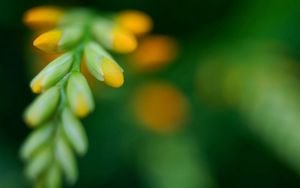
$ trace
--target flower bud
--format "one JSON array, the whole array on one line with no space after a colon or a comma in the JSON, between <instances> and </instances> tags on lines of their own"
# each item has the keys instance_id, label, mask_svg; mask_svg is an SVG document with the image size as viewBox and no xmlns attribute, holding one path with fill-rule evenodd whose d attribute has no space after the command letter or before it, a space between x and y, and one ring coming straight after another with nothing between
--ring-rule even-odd
<instances>
[{"instance_id":1,"label":"flower bud","mask_svg":"<svg viewBox=\"0 0 300 188\"><path fill-rule=\"evenodd\" d=\"M67 87L67 97L71 108L74 114L75 114L79 117L84 117L90 113L94 108L94 104L92 94L88 85L87 81L83 75L79 72L76 72L72 73L69 79Z\"/></svg>"},{"instance_id":2,"label":"flower bud","mask_svg":"<svg viewBox=\"0 0 300 188\"><path fill-rule=\"evenodd\" d=\"M89 42L85 48L85 54L87 62L87 66L92 75L94 75L98 80L103 81L108 85L116 88L121 86L124 82L123 69L112 59L110 55L105 52L103 48L96 43L92 42Z\"/></svg>"},{"instance_id":3,"label":"flower bud","mask_svg":"<svg viewBox=\"0 0 300 188\"><path fill-rule=\"evenodd\" d=\"M66 53L54 60L50 63L32 80L30 85L33 92L35 93L39 93L49 88L55 84L65 76L68 72L72 64L73 60L73 55L70 53Z\"/></svg>"},{"instance_id":4,"label":"flower bud","mask_svg":"<svg viewBox=\"0 0 300 188\"><path fill-rule=\"evenodd\" d=\"M34 157L30 160L25 172L27 177L31 180L34 180L38 178L48 167L51 163L53 158L52 157L52 148L48 145L49 146L45 146L39 150L37 154L33 156Z\"/></svg>"},{"instance_id":5,"label":"flower bud","mask_svg":"<svg viewBox=\"0 0 300 188\"><path fill-rule=\"evenodd\" d=\"M57 7L51 6L42 6L40 7L36 7L29 10L25 13L23 19L24 23L30 27L37 29L42 29L49 28L53 27L59 23L62 18L64 14L63 10Z\"/></svg>"},{"instance_id":6,"label":"flower bud","mask_svg":"<svg viewBox=\"0 0 300 188\"><path fill-rule=\"evenodd\" d=\"M22 147L21 152L21 158L24 160L28 160L42 147L47 144L53 134L54 130L54 126L52 122L48 123L44 124L46 125L41 125L39 128L29 135Z\"/></svg>"},{"instance_id":7,"label":"flower bud","mask_svg":"<svg viewBox=\"0 0 300 188\"><path fill-rule=\"evenodd\" d=\"M114 25L114 24L102 19L98 19L98 20L94 22L92 29L95 36L98 41L105 47L119 53L127 53L131 52L135 50L137 46L137 41L133 33L119 26Z\"/></svg>"},{"instance_id":8,"label":"flower bud","mask_svg":"<svg viewBox=\"0 0 300 188\"><path fill-rule=\"evenodd\" d=\"M62 181L63 183L62 175L62 171L58 163L59 162L53 161L49 168L48 169L46 174L45 175L45 186L49 188L57 188L61 187Z\"/></svg>"},{"instance_id":9,"label":"flower bud","mask_svg":"<svg viewBox=\"0 0 300 188\"><path fill-rule=\"evenodd\" d=\"M148 32L152 29L153 25L151 18L146 14L142 12L134 10L128 10L120 13L116 16L116 20L117 24L130 31L134 34L137 35L142 35Z\"/></svg>"},{"instance_id":10,"label":"flower bud","mask_svg":"<svg viewBox=\"0 0 300 188\"><path fill-rule=\"evenodd\" d=\"M25 121L28 125L33 127L39 125L44 122L52 116L56 109L57 108L60 96L59 88L57 87L53 87L42 94L37 98L35 100L26 110L24 115Z\"/></svg>"},{"instance_id":11,"label":"flower bud","mask_svg":"<svg viewBox=\"0 0 300 188\"><path fill-rule=\"evenodd\" d=\"M84 129L82 124L81 123L68 108L65 108L62 113L62 125L64 132L64 134L68 140L68 141L74 149L79 155L84 155L87 151L88 145L87 136Z\"/></svg>"},{"instance_id":12,"label":"flower bud","mask_svg":"<svg viewBox=\"0 0 300 188\"><path fill-rule=\"evenodd\" d=\"M57 138L56 140L55 151L55 157L59 164L66 177L66 182L71 185L75 183L78 177L78 171L76 162L74 154L65 138L62 135Z\"/></svg>"},{"instance_id":13,"label":"flower bud","mask_svg":"<svg viewBox=\"0 0 300 188\"><path fill-rule=\"evenodd\" d=\"M137 41L133 34L126 30L120 27L117 27L113 29L112 34L113 34L112 39L112 49L117 52L122 53L129 53L135 50L137 46Z\"/></svg>"},{"instance_id":14,"label":"flower bud","mask_svg":"<svg viewBox=\"0 0 300 188\"><path fill-rule=\"evenodd\" d=\"M69 27L71 28L61 29L55 29L44 33L39 36L34 40L33 45L39 49L45 52L50 53L55 53L63 51L74 45L74 44L78 42L82 35L82 31L80 28L76 27Z\"/></svg>"}]
</instances>

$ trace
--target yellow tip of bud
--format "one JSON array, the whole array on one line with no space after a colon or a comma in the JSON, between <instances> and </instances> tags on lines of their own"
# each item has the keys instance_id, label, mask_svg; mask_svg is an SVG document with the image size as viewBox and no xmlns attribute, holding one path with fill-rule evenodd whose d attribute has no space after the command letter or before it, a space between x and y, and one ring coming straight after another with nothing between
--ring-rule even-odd
<instances>
[{"instance_id":1,"label":"yellow tip of bud","mask_svg":"<svg viewBox=\"0 0 300 188\"><path fill-rule=\"evenodd\" d=\"M38 29L45 28L49 28L55 26L61 19L63 15L63 11L60 9L56 7L50 6L42 6L40 7L32 8L25 13L23 18L23 22L30 27Z\"/></svg>"},{"instance_id":2,"label":"yellow tip of bud","mask_svg":"<svg viewBox=\"0 0 300 188\"><path fill-rule=\"evenodd\" d=\"M76 107L76 111L75 112L76 116L80 117L81 118L85 117L89 114L90 110L90 109L86 100L84 99L86 99L83 95L79 95L77 99Z\"/></svg>"},{"instance_id":3,"label":"yellow tip of bud","mask_svg":"<svg viewBox=\"0 0 300 188\"><path fill-rule=\"evenodd\" d=\"M116 19L117 23L126 29L130 31L136 35L140 35L144 34L148 32L152 29L153 24L151 18L146 14L142 12L133 10L129 10L127 11L121 12L117 17Z\"/></svg>"},{"instance_id":4,"label":"yellow tip of bud","mask_svg":"<svg viewBox=\"0 0 300 188\"><path fill-rule=\"evenodd\" d=\"M41 93L42 91L42 86L41 85L42 79L40 78L36 80L32 83L31 88L31 90L35 93Z\"/></svg>"},{"instance_id":5,"label":"yellow tip of bud","mask_svg":"<svg viewBox=\"0 0 300 188\"><path fill-rule=\"evenodd\" d=\"M106 58L103 58L102 61L101 68L103 73L104 81L106 84L112 87L117 88L122 86L124 82L124 78L123 73L121 69L117 64Z\"/></svg>"},{"instance_id":6,"label":"yellow tip of bud","mask_svg":"<svg viewBox=\"0 0 300 188\"><path fill-rule=\"evenodd\" d=\"M130 32L124 29L119 28L115 28L113 32L113 44L112 48L117 52L123 53L127 53L131 52L135 50L137 46L137 41L134 35Z\"/></svg>"},{"instance_id":7,"label":"yellow tip of bud","mask_svg":"<svg viewBox=\"0 0 300 188\"><path fill-rule=\"evenodd\" d=\"M32 128L35 127L36 121L38 121L34 118L36 117L30 116L25 116L24 120L25 122L28 126L28 127Z\"/></svg>"},{"instance_id":8,"label":"yellow tip of bud","mask_svg":"<svg viewBox=\"0 0 300 188\"><path fill-rule=\"evenodd\" d=\"M58 30L52 30L47 32L46 32L42 34L35 39L33 43L33 45L39 49L48 53L53 53L57 52L58 48L58 44L62 36L62 31Z\"/></svg>"}]
</instances>

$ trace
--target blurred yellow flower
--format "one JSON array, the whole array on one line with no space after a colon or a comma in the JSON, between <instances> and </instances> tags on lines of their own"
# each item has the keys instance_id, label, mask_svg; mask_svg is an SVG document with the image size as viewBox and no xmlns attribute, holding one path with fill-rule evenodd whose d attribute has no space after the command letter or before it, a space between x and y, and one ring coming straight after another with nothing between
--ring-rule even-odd
<instances>
[{"instance_id":1,"label":"blurred yellow flower","mask_svg":"<svg viewBox=\"0 0 300 188\"><path fill-rule=\"evenodd\" d=\"M149 35L151 36L146 36L140 39L139 45L137 49L131 54L129 55L129 59L134 70L140 72L144 72L156 70L165 66L170 63L176 58L178 50L178 47L176 41L170 37L161 35Z\"/></svg>"},{"instance_id":2,"label":"blurred yellow flower","mask_svg":"<svg viewBox=\"0 0 300 188\"><path fill-rule=\"evenodd\" d=\"M32 28L37 29L45 29L53 27L59 23L59 22L62 18L64 14L63 10L57 7L51 6L39 6L41 7L37 7L30 9L24 14L23 21L26 25Z\"/></svg>"},{"instance_id":3,"label":"blurred yellow flower","mask_svg":"<svg viewBox=\"0 0 300 188\"><path fill-rule=\"evenodd\" d=\"M128 10L120 13L116 16L116 21L119 25L132 32L133 34L138 35L142 35L148 32L152 29L153 25L152 20L148 15L140 11L132 10Z\"/></svg>"},{"instance_id":4,"label":"blurred yellow flower","mask_svg":"<svg viewBox=\"0 0 300 188\"><path fill-rule=\"evenodd\" d=\"M134 35L130 32L125 29L123 29L118 27L114 29L112 34L113 40L112 49L120 53L127 53L131 52L135 50L137 46L137 41Z\"/></svg>"},{"instance_id":5,"label":"blurred yellow flower","mask_svg":"<svg viewBox=\"0 0 300 188\"><path fill-rule=\"evenodd\" d=\"M134 114L139 121L146 127L156 132L162 133L166 133L174 131L183 126L188 114L188 102L185 96L177 88L172 85L168 83L162 82L154 82L141 87L137 90L133 98L133 108Z\"/></svg>"}]
</instances>

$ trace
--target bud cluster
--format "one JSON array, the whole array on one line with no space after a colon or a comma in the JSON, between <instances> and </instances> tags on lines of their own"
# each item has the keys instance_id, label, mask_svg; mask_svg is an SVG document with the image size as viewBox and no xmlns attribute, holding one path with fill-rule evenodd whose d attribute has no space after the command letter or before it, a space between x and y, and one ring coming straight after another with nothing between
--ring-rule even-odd
<instances>
[{"instance_id":1,"label":"bud cluster","mask_svg":"<svg viewBox=\"0 0 300 188\"><path fill-rule=\"evenodd\" d=\"M129 53L137 48L137 36L147 32L151 29L152 25L151 19L143 13L136 11L127 11L117 14L110 14L100 15L90 10L82 9L66 10L50 6L32 8L23 15L25 24L41 33L33 42L33 46L44 53L58 55L45 68L34 77L30 84L31 89L35 94L40 94L26 110L24 114L25 122L31 127L36 129L29 136L21 148L21 157L27 163L26 172L27 177L38 187L55 188L61 187L63 174L67 183L72 184L76 182L78 174L75 154L82 156L87 152L88 144L86 133L79 119L85 117L93 111L95 106L91 90L85 77L80 70L82 61L86 63L89 72L97 79L112 87L117 88L122 86L124 82L123 70L107 50L113 51L117 53Z\"/></svg>"}]
</instances>

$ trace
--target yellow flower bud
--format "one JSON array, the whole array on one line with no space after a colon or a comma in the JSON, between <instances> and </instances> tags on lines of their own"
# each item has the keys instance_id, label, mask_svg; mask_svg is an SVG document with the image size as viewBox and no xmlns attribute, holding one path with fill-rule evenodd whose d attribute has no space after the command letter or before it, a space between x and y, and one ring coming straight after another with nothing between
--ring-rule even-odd
<instances>
[{"instance_id":1,"label":"yellow flower bud","mask_svg":"<svg viewBox=\"0 0 300 188\"><path fill-rule=\"evenodd\" d=\"M50 53L55 53L63 51L67 49L79 41L83 33L82 28L78 27L70 27L66 28L60 29L55 29L42 34L35 39L33 45L39 49L45 52Z\"/></svg>"},{"instance_id":2,"label":"yellow flower bud","mask_svg":"<svg viewBox=\"0 0 300 188\"><path fill-rule=\"evenodd\" d=\"M152 29L153 25L151 18L146 14L142 12L134 10L126 10L128 11L121 12L121 13L117 15L116 20L117 24L132 32L133 34L138 35L142 35L148 32Z\"/></svg>"},{"instance_id":3,"label":"yellow flower bud","mask_svg":"<svg viewBox=\"0 0 300 188\"><path fill-rule=\"evenodd\" d=\"M137 41L134 35L130 32L126 30L119 27L116 27L113 31L113 39L112 49L117 52L122 53L127 53L131 52L135 50L137 46Z\"/></svg>"},{"instance_id":4,"label":"yellow flower bud","mask_svg":"<svg viewBox=\"0 0 300 188\"><path fill-rule=\"evenodd\" d=\"M59 41L61 40L63 34L61 30L56 29L44 33L39 36L34 40L33 45L39 49L48 53L56 53L58 50Z\"/></svg>"},{"instance_id":5,"label":"yellow flower bud","mask_svg":"<svg viewBox=\"0 0 300 188\"><path fill-rule=\"evenodd\" d=\"M28 125L33 127L45 122L51 116L52 116L55 111L59 101L60 97L60 95L59 88L55 87L53 87L38 97L26 110L24 115L25 121Z\"/></svg>"},{"instance_id":6,"label":"yellow flower bud","mask_svg":"<svg viewBox=\"0 0 300 188\"><path fill-rule=\"evenodd\" d=\"M32 8L25 13L23 19L24 23L30 27L37 29L51 28L52 27L58 24L61 19L62 19L63 15L64 14L62 9L52 6L42 6L40 7Z\"/></svg>"},{"instance_id":7,"label":"yellow flower bud","mask_svg":"<svg viewBox=\"0 0 300 188\"><path fill-rule=\"evenodd\" d=\"M104 80L104 82L108 85L112 87L117 88L122 86L124 82L124 78L122 69L119 66L119 65L107 58L103 58L102 61L101 67L102 69Z\"/></svg>"},{"instance_id":8,"label":"yellow flower bud","mask_svg":"<svg viewBox=\"0 0 300 188\"><path fill-rule=\"evenodd\" d=\"M79 117L84 117L90 113L94 108L94 104L91 91L85 78L80 72L75 72L73 73L72 73L69 79L67 89L67 97L69 101L70 106L74 114L75 114Z\"/></svg>"}]
</instances>

